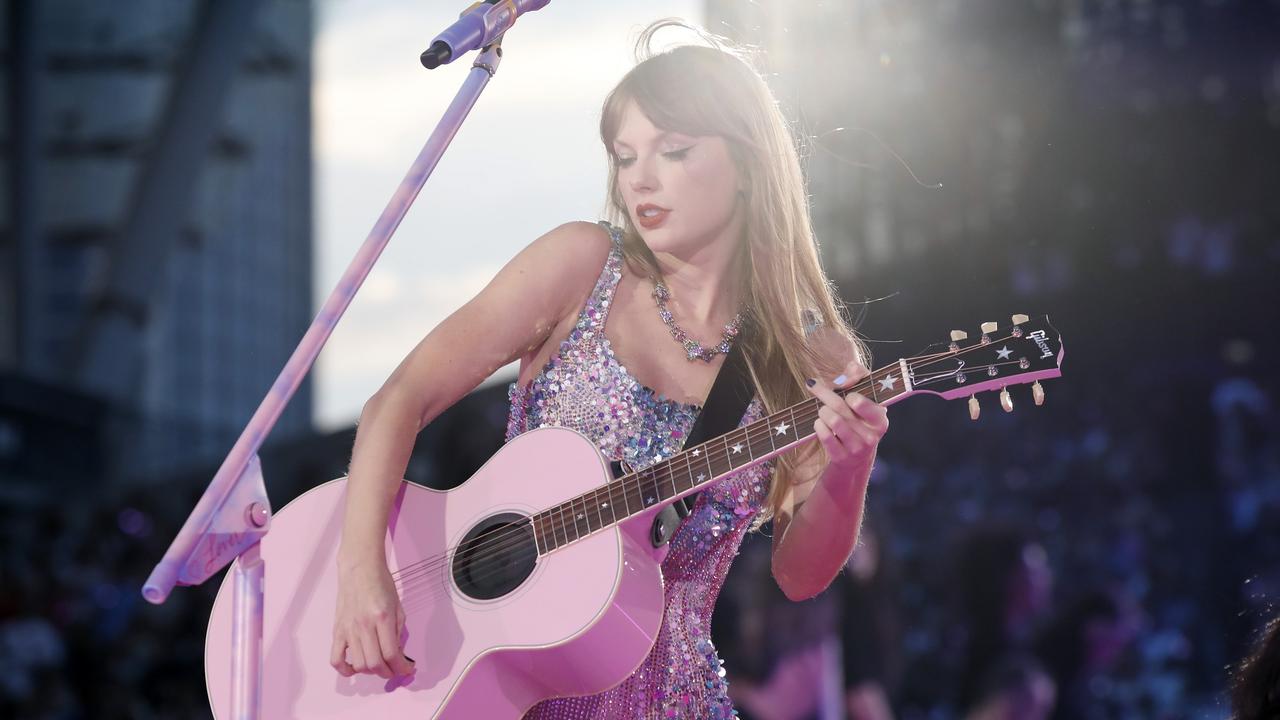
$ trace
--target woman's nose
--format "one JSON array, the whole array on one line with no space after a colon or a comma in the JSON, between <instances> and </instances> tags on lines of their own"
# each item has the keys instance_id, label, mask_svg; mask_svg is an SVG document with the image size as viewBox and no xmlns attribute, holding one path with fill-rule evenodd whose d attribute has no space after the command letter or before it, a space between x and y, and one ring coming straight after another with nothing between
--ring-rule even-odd
<instances>
[{"instance_id":1,"label":"woman's nose","mask_svg":"<svg viewBox=\"0 0 1280 720\"><path fill-rule=\"evenodd\" d=\"M637 162L633 169L634 171L630 180L631 187L635 192L648 191L652 191L658 189L658 181L651 162Z\"/></svg>"}]
</instances>

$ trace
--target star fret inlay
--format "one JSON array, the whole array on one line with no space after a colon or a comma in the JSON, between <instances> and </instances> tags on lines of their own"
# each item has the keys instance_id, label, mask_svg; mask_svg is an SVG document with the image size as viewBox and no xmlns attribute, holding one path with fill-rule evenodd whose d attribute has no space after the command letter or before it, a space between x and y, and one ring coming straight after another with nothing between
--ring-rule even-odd
<instances>
[{"instance_id":1,"label":"star fret inlay","mask_svg":"<svg viewBox=\"0 0 1280 720\"><path fill-rule=\"evenodd\" d=\"M789 427L789 423L783 422L775 427L776 434L780 436L785 435Z\"/></svg>"},{"instance_id":2,"label":"star fret inlay","mask_svg":"<svg viewBox=\"0 0 1280 720\"><path fill-rule=\"evenodd\" d=\"M897 382L897 378L891 373L879 381L881 385L881 389L888 390L892 390Z\"/></svg>"},{"instance_id":3,"label":"star fret inlay","mask_svg":"<svg viewBox=\"0 0 1280 720\"><path fill-rule=\"evenodd\" d=\"M740 454L743 448L743 446L740 442L731 447L732 451L736 454Z\"/></svg>"}]
</instances>

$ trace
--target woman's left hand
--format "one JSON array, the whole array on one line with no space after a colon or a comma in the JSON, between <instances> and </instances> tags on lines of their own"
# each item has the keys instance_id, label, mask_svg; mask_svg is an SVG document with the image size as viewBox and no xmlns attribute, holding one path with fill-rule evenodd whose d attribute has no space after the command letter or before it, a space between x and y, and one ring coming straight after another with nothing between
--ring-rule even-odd
<instances>
[{"instance_id":1,"label":"woman's left hand","mask_svg":"<svg viewBox=\"0 0 1280 720\"><path fill-rule=\"evenodd\" d=\"M887 408L856 392L849 392L843 398L832 389L853 386L871 373L859 363L853 360L846 367L844 373L831 382L809 379L809 391L823 402L813 428L829 457L828 470L849 474L868 471L878 443L888 429Z\"/></svg>"}]
</instances>

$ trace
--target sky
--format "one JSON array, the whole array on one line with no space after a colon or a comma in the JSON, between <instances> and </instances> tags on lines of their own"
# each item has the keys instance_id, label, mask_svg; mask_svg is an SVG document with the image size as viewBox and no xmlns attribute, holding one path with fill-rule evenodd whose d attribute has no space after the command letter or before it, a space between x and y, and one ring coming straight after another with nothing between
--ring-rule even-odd
<instances>
[{"instance_id":1,"label":"sky","mask_svg":"<svg viewBox=\"0 0 1280 720\"><path fill-rule=\"evenodd\" d=\"M315 423L322 432L354 424L363 405L425 334L480 290L506 262L533 239L566 221L603 218L607 159L598 137L599 111L605 95L633 64L635 38L647 23L670 15L701 23L702 3L689 0L555 0L541 10L522 16L504 39L501 65L320 354L315 371ZM318 4L313 86L316 256L314 305L317 309L329 295L464 80L474 54L429 72L419 64L419 53L470 3L435 0L330 0ZM509 382L516 375L513 363L486 382Z\"/></svg>"}]
</instances>

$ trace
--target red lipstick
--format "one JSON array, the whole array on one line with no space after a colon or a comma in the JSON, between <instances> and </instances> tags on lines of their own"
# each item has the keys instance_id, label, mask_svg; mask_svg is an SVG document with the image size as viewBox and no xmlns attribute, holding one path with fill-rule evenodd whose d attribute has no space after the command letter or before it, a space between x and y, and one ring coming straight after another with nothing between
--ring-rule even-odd
<instances>
[{"instance_id":1,"label":"red lipstick","mask_svg":"<svg viewBox=\"0 0 1280 720\"><path fill-rule=\"evenodd\" d=\"M662 225L671 211L668 209L649 203L645 203L635 207L635 216L637 223L646 229L653 229Z\"/></svg>"}]
</instances>

